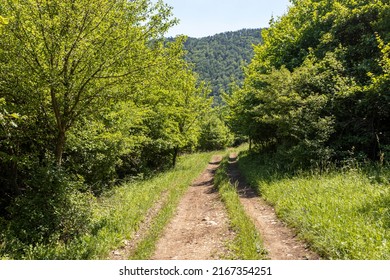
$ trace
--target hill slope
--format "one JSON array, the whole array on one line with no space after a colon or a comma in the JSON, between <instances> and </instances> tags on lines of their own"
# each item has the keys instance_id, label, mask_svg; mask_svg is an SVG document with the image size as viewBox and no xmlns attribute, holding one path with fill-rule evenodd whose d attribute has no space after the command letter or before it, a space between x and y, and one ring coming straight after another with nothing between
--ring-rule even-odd
<instances>
[{"instance_id":1,"label":"hill slope","mask_svg":"<svg viewBox=\"0 0 390 280\"><path fill-rule=\"evenodd\" d=\"M197 72L202 80L210 83L212 90L212 95L216 97L217 101L221 90L227 90L229 84L233 78L238 81L242 81L244 77L242 67L251 61L253 54L253 44L258 44L262 42L261 33L261 29L244 29L238 31L221 33L216 35L202 38L188 38L185 44L185 48L188 52L186 59L193 64L195 72Z\"/></svg>"}]
</instances>

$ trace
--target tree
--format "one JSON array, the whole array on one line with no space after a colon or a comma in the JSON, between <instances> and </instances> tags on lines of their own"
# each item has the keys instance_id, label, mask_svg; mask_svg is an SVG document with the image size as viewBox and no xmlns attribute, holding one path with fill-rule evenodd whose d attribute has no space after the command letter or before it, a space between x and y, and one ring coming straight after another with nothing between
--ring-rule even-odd
<instances>
[{"instance_id":1,"label":"tree","mask_svg":"<svg viewBox=\"0 0 390 280\"><path fill-rule=\"evenodd\" d=\"M221 110L223 110L223 107L219 108L217 107L212 110L202 122L200 138L199 143L199 147L201 150L208 151L219 150L224 149L233 144L234 137L230 130L224 122Z\"/></svg>"},{"instance_id":2,"label":"tree","mask_svg":"<svg viewBox=\"0 0 390 280\"><path fill-rule=\"evenodd\" d=\"M156 67L155 57L164 49L159 39L173 23L169 18L171 10L161 2L153 6L146 0L127 1L123 0L107 1L88 1L84 0L72 1L9 0L1 5L1 10L11 19L1 39L1 47L9 58L7 67L8 73L2 80L7 83L7 87L3 88L5 96L20 107L35 111L44 116L48 126L56 134L54 152L56 163L61 165L67 134L70 128L83 116L94 113L109 99L117 99L127 98L120 89L119 85L123 85L141 80L143 73L151 67Z\"/></svg>"},{"instance_id":3,"label":"tree","mask_svg":"<svg viewBox=\"0 0 390 280\"><path fill-rule=\"evenodd\" d=\"M158 160L160 155L161 160L166 161L166 156L170 157L169 161L174 166L176 162L178 154L184 149L189 151L193 151L197 145L200 131L200 122L203 116L211 106L211 100L207 96L209 91L204 83L198 82L197 77L192 71L188 64L184 59L184 52L182 43L185 38L177 38L176 42L168 43L166 51L172 54L161 57L163 61L161 68L156 68L146 74L147 78L142 88L142 94L137 95L135 99L136 104L148 111L147 116L144 123L148 130L146 134L149 139L149 143L144 148L145 158L151 158L154 164L165 165Z\"/></svg>"},{"instance_id":4,"label":"tree","mask_svg":"<svg viewBox=\"0 0 390 280\"><path fill-rule=\"evenodd\" d=\"M228 100L231 122L238 130L263 147L270 144L278 152L303 163L313 160L327 160L331 155L335 159L341 159L352 150L371 159L379 159L384 150L378 146L387 147L389 142L389 119L387 91L386 60L386 46L390 39L389 35L390 25L389 19L390 7L387 1L380 0L372 1L359 0L355 1L344 0L332 1L301 0L293 1L288 13L272 23L270 28L262 31L264 43L255 47L255 56L247 68L243 86L235 90ZM382 38L378 49L378 41L376 37Z\"/></svg>"}]
</instances>

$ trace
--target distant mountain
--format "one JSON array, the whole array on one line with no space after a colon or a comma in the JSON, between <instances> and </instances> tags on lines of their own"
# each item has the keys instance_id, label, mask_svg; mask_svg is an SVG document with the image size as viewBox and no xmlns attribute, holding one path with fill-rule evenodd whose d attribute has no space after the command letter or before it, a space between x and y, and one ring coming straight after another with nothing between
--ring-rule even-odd
<instances>
[{"instance_id":1,"label":"distant mountain","mask_svg":"<svg viewBox=\"0 0 390 280\"><path fill-rule=\"evenodd\" d=\"M227 91L229 85L233 79L240 82L243 80L244 76L242 69L243 66L249 63L253 56L253 44L258 44L262 42L261 29L244 29L239 31L222 33L215 35L202 38L188 38L184 47L188 52L186 58L190 63L194 64L194 69L199 75L202 80L209 82L212 88L212 95L215 96L218 102L221 89Z\"/></svg>"}]
</instances>

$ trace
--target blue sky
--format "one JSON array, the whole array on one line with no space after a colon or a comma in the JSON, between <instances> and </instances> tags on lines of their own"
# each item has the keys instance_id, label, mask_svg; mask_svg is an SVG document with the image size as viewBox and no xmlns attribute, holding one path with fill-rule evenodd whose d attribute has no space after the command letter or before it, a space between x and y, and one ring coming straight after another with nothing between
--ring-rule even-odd
<instances>
[{"instance_id":1,"label":"blue sky","mask_svg":"<svg viewBox=\"0 0 390 280\"><path fill-rule=\"evenodd\" d=\"M184 34L193 37L203 37L227 31L235 31L244 28L258 28L267 27L272 15L276 18L284 14L287 10L289 4L289 0L164 0L164 2L173 7L174 16L180 20L180 23L169 31L167 36L175 36L179 34Z\"/></svg>"}]
</instances>

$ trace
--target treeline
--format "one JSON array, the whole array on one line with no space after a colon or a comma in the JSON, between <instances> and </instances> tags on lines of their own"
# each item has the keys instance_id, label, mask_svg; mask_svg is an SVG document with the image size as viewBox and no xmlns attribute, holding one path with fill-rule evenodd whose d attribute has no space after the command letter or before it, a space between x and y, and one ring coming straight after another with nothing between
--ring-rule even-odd
<instances>
[{"instance_id":1,"label":"treeline","mask_svg":"<svg viewBox=\"0 0 390 280\"><path fill-rule=\"evenodd\" d=\"M254 146L273 152L286 166L301 167L326 163L330 160L342 161L347 158L354 158L360 160L373 160L382 163L387 162L390 151L390 31L390 6L388 1L347 0L327 1L303 0L292 2L287 14L273 21L269 29L262 31L264 43L255 47L255 57L247 68L244 85L235 87L232 94L224 97L230 108L229 117L231 126L235 132L249 139Z\"/></svg>"},{"instance_id":2,"label":"treeline","mask_svg":"<svg viewBox=\"0 0 390 280\"><path fill-rule=\"evenodd\" d=\"M211 109L212 100L208 98L209 90L196 76L184 58L183 37L167 43L163 35L176 21L171 14L171 9L160 1L156 5L147 0L128 1L124 0L30 1L15 1L9 0L0 4L0 213L0 250L9 251L26 248L35 244L65 243L90 229L91 210L90 203L98 196L107 191L119 182L135 177L141 177L175 165L179 153L225 147L231 140L230 132L219 118L219 113Z\"/></svg>"},{"instance_id":3,"label":"treeline","mask_svg":"<svg viewBox=\"0 0 390 280\"><path fill-rule=\"evenodd\" d=\"M211 95L216 97L216 102L219 104L221 91L228 91L230 84L234 81L242 83L244 76L242 68L248 64L253 57L253 46L262 42L261 33L261 29L242 29L242 30L231 32L226 32L202 38L188 38L185 43L184 46L187 51L186 58L190 63L194 64L194 71L199 74L200 78L211 84Z\"/></svg>"}]
</instances>

